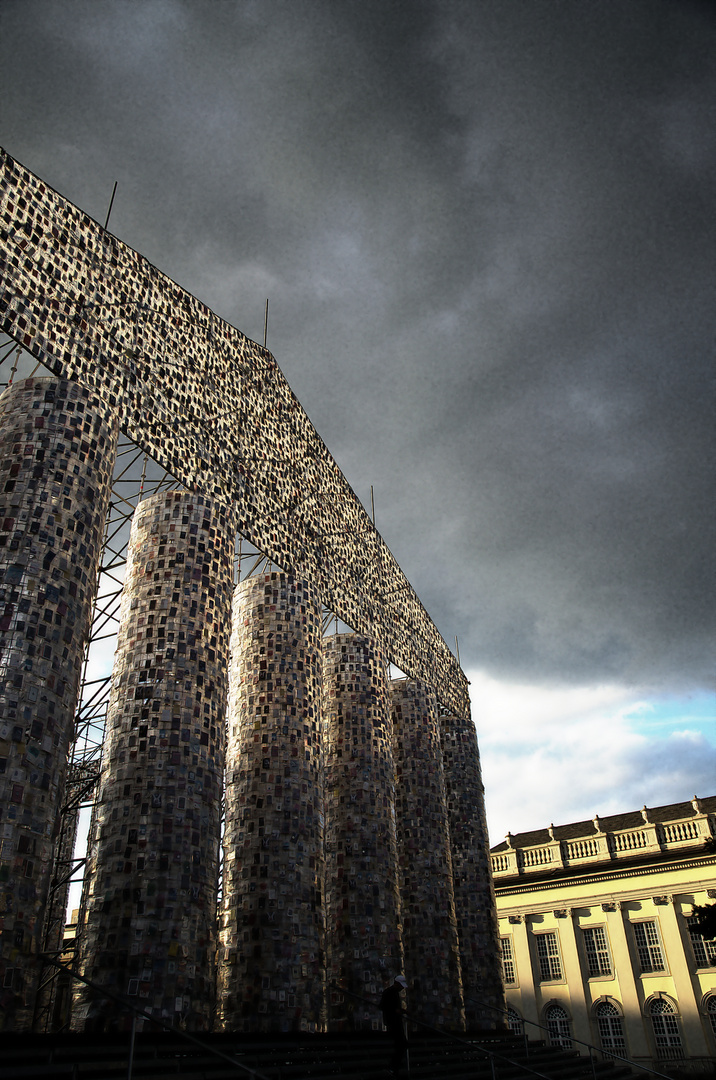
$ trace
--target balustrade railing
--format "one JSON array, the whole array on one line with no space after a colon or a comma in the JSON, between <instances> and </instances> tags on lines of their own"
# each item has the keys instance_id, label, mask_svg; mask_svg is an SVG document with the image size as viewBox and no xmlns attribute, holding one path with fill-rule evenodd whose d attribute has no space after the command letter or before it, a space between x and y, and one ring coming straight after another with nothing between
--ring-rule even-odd
<instances>
[{"instance_id":1,"label":"balustrade railing","mask_svg":"<svg viewBox=\"0 0 716 1080\"><path fill-rule=\"evenodd\" d=\"M492 856L492 864L493 872L503 872L512 868L510 859L508 855L499 854Z\"/></svg>"},{"instance_id":2,"label":"balustrade railing","mask_svg":"<svg viewBox=\"0 0 716 1080\"><path fill-rule=\"evenodd\" d=\"M687 821L667 824L662 824L663 836L666 843L674 843L699 838L701 834L696 821Z\"/></svg>"},{"instance_id":3,"label":"balustrade railing","mask_svg":"<svg viewBox=\"0 0 716 1080\"><path fill-rule=\"evenodd\" d=\"M603 853L598 839L586 838L568 842L566 843L566 854L568 859L581 859L598 856Z\"/></svg>"},{"instance_id":4,"label":"balustrade railing","mask_svg":"<svg viewBox=\"0 0 716 1080\"><path fill-rule=\"evenodd\" d=\"M708 839L712 830L707 821L703 826L704 818L666 823L655 823L646 827L614 832L601 832L594 835L556 842L548 846L518 847L492 855L492 869L494 874L505 874L540 868L549 864L566 866L587 859L617 859L635 852L671 845Z\"/></svg>"},{"instance_id":5,"label":"balustrade railing","mask_svg":"<svg viewBox=\"0 0 716 1080\"><path fill-rule=\"evenodd\" d=\"M621 833L615 833L610 835L610 847L613 853L642 849L649 846L649 836L646 830L632 830L632 831Z\"/></svg>"},{"instance_id":6,"label":"balustrade railing","mask_svg":"<svg viewBox=\"0 0 716 1080\"><path fill-rule=\"evenodd\" d=\"M553 852L551 848L546 847L542 848L533 848L519 849L519 860L521 865L527 867L547 864L553 862Z\"/></svg>"}]
</instances>

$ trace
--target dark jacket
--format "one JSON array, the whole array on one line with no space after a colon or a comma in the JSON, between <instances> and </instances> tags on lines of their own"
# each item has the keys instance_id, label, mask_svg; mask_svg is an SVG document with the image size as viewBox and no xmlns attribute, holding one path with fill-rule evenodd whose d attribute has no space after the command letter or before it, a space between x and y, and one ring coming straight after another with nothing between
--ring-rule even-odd
<instances>
[{"instance_id":1,"label":"dark jacket","mask_svg":"<svg viewBox=\"0 0 716 1080\"><path fill-rule=\"evenodd\" d=\"M383 1015L385 1026L389 1028L402 1021L402 1006L401 995L402 989L399 984L394 984L384 990L380 1000L379 1007Z\"/></svg>"}]
</instances>

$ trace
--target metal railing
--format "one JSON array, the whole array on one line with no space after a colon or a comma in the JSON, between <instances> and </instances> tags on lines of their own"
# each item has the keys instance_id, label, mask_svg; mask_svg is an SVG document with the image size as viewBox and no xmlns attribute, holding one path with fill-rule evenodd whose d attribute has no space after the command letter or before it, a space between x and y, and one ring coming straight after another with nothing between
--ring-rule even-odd
<instances>
[{"instance_id":1,"label":"metal railing","mask_svg":"<svg viewBox=\"0 0 716 1080\"><path fill-rule=\"evenodd\" d=\"M78 974L49 954L40 954L40 960L67 973L73 979L88 987L94 994L119 1004L133 1016L129 1039L127 1080L132 1080L137 1019L143 1019L219 1058L230 1063L233 1067L242 1070L244 1074L257 1080L271 1080L265 1074L240 1062L234 1057L212 1046L206 1042L176 1027L170 1023L139 1008L125 997L95 984L90 980Z\"/></svg>"},{"instance_id":2,"label":"metal railing","mask_svg":"<svg viewBox=\"0 0 716 1080\"><path fill-rule=\"evenodd\" d=\"M552 1080L545 1074L523 1063L512 1059L503 1054L490 1050L473 1040L431 1025L413 1014L406 1011L403 1015L405 1020L418 1027L436 1034L454 1043L462 1044L471 1051L478 1053L489 1059L491 1070L492 1080L497 1080L497 1073L496 1062L507 1064L541 1080ZM350 991L336 984L331 984L333 989L341 993L370 1005L377 1010L378 1006L376 1001Z\"/></svg>"},{"instance_id":3,"label":"metal railing","mask_svg":"<svg viewBox=\"0 0 716 1080\"><path fill-rule=\"evenodd\" d=\"M576 1043L588 1049L593 1076L596 1080L596 1073L594 1051L604 1059L619 1061L633 1068L665 1080L675 1080L672 1076L661 1072L651 1066L647 1066L619 1054L611 1050L607 1050L575 1037L570 1032L569 1039L570 1043ZM526 1025L547 1033L548 1037L552 1039L553 1033L549 1028L536 1022L518 1016L506 1009L501 1009L475 998L467 996L466 1000L492 1011L498 1012L507 1018L520 1023L526 1051L529 1055L529 1043L526 1032ZM564 1050L564 1045L560 1044Z\"/></svg>"}]
</instances>

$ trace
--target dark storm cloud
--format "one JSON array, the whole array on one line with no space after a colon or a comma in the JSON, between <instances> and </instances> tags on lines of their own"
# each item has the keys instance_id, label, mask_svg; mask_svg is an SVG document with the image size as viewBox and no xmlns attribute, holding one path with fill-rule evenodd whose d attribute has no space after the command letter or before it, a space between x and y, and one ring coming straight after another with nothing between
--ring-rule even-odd
<instances>
[{"instance_id":1,"label":"dark storm cloud","mask_svg":"<svg viewBox=\"0 0 716 1080\"><path fill-rule=\"evenodd\" d=\"M245 332L261 337L265 296L271 297L270 346L303 404L364 502L375 485L378 525L448 641L458 633L463 664L522 679L626 680L674 686L709 683L713 654L713 395L716 132L716 30L707 5L666 3L590 4L544 0L491 3L307 2L5 1L0 10L3 145L98 219L103 219L114 179L120 183L110 228Z\"/></svg>"}]
</instances>

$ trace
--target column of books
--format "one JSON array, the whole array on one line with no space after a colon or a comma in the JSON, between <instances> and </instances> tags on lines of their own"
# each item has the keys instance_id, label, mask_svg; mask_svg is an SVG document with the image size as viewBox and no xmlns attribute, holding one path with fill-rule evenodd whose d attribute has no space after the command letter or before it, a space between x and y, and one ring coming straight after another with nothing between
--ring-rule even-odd
<instances>
[{"instance_id":1,"label":"column of books","mask_svg":"<svg viewBox=\"0 0 716 1080\"><path fill-rule=\"evenodd\" d=\"M384 653L376 641L353 634L338 634L324 639L323 717L326 749L326 940L330 1030L349 1029L378 1030L382 1022L376 1005L384 986L402 971L403 962L395 823L395 776L389 694Z\"/></svg>"},{"instance_id":2,"label":"column of books","mask_svg":"<svg viewBox=\"0 0 716 1080\"><path fill-rule=\"evenodd\" d=\"M434 692L421 680L401 679L391 683L394 755L396 768L396 806L399 873L406 975L413 1011L426 1023L434 1027L457 1031L465 1029L460 961L453 889L453 876L437 703Z\"/></svg>"},{"instance_id":3,"label":"column of books","mask_svg":"<svg viewBox=\"0 0 716 1080\"><path fill-rule=\"evenodd\" d=\"M96 394L74 382L53 378L29 378L10 385L0 399L0 781L0 1017L4 1030L28 1031L32 1022L44 920L47 908L54 846L62 803L83 659L89 634L118 434L118 422Z\"/></svg>"},{"instance_id":4,"label":"column of books","mask_svg":"<svg viewBox=\"0 0 716 1080\"><path fill-rule=\"evenodd\" d=\"M209 1030L214 1020L216 921L222 791L224 765L230 612L235 531L225 509L202 496L171 490L141 501L133 518L107 722L101 778L88 855L86 921L81 930L80 972L93 983L128 999L149 1014L192 1030ZM118 1002L82 987L75 1002L74 1026L81 1030L123 1029L131 1025L131 1016Z\"/></svg>"},{"instance_id":5,"label":"column of books","mask_svg":"<svg viewBox=\"0 0 716 1080\"><path fill-rule=\"evenodd\" d=\"M475 726L470 718L446 714L440 719L454 883L454 889L467 1029L471 1031L490 1029L502 1023L505 1005L501 967L499 934L491 872L484 794Z\"/></svg>"},{"instance_id":6,"label":"column of books","mask_svg":"<svg viewBox=\"0 0 716 1080\"><path fill-rule=\"evenodd\" d=\"M323 752L320 722L321 662L321 608L313 587L281 571L248 578L236 587L233 611L231 687L226 786L226 822L224 838L224 876L220 944L218 1027L230 1031L312 1031L325 1029L324 913L323 901Z\"/></svg>"}]
</instances>

